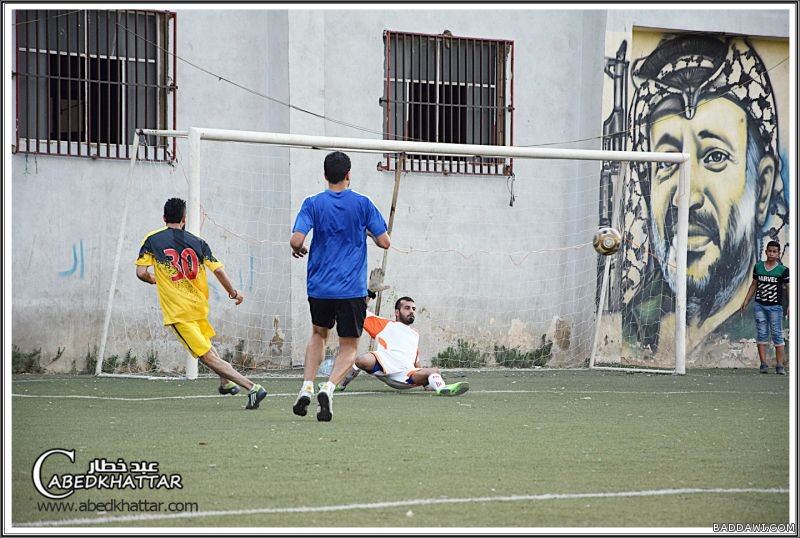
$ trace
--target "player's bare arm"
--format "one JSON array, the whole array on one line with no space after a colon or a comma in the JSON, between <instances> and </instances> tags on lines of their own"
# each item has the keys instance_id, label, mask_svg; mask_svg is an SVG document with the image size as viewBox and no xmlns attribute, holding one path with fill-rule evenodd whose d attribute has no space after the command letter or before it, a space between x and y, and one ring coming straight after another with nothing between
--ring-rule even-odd
<instances>
[{"instance_id":1,"label":"player's bare arm","mask_svg":"<svg viewBox=\"0 0 800 538\"><path fill-rule=\"evenodd\" d=\"M233 287L227 275L222 267L220 267L214 271L214 275L225 289L230 299L235 300L236 304L237 305L241 304L245 297L237 290Z\"/></svg>"},{"instance_id":2,"label":"player's bare arm","mask_svg":"<svg viewBox=\"0 0 800 538\"><path fill-rule=\"evenodd\" d=\"M304 246L304 242L306 235L301 232L294 232L290 239L290 245L292 249L292 256L296 258L301 258L308 253L308 249Z\"/></svg>"},{"instance_id":3,"label":"player's bare arm","mask_svg":"<svg viewBox=\"0 0 800 538\"><path fill-rule=\"evenodd\" d=\"M149 284L156 284L155 278L149 271L147 266L136 266L136 276L142 281Z\"/></svg>"},{"instance_id":4,"label":"player's bare arm","mask_svg":"<svg viewBox=\"0 0 800 538\"><path fill-rule=\"evenodd\" d=\"M367 234L379 248L388 249L390 246L390 238L388 232L385 232L379 236L375 238L368 230Z\"/></svg>"}]
</instances>

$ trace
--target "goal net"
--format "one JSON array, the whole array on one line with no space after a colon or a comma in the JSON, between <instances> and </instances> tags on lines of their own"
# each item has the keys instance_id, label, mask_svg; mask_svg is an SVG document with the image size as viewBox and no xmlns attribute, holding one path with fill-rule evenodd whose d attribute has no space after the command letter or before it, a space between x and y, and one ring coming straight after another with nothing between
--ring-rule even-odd
<instances>
[{"instance_id":1,"label":"goal net","mask_svg":"<svg viewBox=\"0 0 800 538\"><path fill-rule=\"evenodd\" d=\"M681 372L680 327L674 330L658 357L630 337L641 329L625 311L632 251L649 248L648 231L625 221L622 210L605 223L623 232L623 246L615 256L599 256L591 242L601 220L600 161L620 162L617 185L626 183L627 158L677 161L681 155L480 146L460 146L359 139L342 139L192 128L191 138L178 138L178 150L170 164L133 158L128 173L128 188L118 241L119 254L96 369L104 375L194 376L195 361L163 326L156 290L135 279L133 263L145 234L161 227L164 200L178 196L188 201L187 229L202 236L246 301L236 307L213 276L209 275L210 322L217 331L213 343L221 356L250 375L270 374L302 366L305 346L311 330L306 291L306 259L294 260L287 245L294 219L303 199L326 188L321 167L326 154L337 148L352 157L352 189L370 196L391 226L392 247L385 252L368 241L368 267L385 267L384 283L389 286L369 307L392 319L397 298L411 296L418 306L414 328L421 334L421 362L443 368L652 367ZM142 135L139 153L172 143L171 138ZM680 320L680 300L659 304L661 314L670 315ZM619 187L615 195L618 207L646 201L629 199ZM337 345L334 333L327 343L326 355L333 358ZM636 290L639 301L649 290ZM313 243L313 230L305 244Z\"/></svg>"}]
</instances>

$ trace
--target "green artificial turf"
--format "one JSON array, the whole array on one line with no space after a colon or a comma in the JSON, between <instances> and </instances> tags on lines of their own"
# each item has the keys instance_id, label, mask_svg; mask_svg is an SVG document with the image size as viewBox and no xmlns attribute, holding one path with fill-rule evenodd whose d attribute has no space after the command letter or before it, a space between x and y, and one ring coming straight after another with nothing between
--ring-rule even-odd
<instances>
[{"instance_id":1,"label":"green artificial turf","mask_svg":"<svg viewBox=\"0 0 800 538\"><path fill-rule=\"evenodd\" d=\"M189 382L83 377L16 376L13 381L12 420L12 514L14 525L88 518L81 525L133 526L296 527L710 527L715 523L787 522L789 517L789 492L670 492L676 489L787 489L789 485L789 377L758 374L756 370L694 370L683 376L564 370L445 373L446 381L470 381L471 391L451 399L415 389L399 393L364 374L334 398L333 422L316 422L313 402L306 418L295 417L290 410L301 380L284 378L259 380L271 394L256 411L245 411L245 397L216 397L216 382L210 378ZM52 447L77 450L75 465L59 455L48 459L42 470L46 482L53 473L86 473L93 458L157 461L161 473L182 475L182 490L81 490L64 501L61 512L48 511L30 479L35 457ZM113 500L196 503L197 513L79 511L80 502ZM130 520L99 519L133 516Z\"/></svg>"}]
</instances>

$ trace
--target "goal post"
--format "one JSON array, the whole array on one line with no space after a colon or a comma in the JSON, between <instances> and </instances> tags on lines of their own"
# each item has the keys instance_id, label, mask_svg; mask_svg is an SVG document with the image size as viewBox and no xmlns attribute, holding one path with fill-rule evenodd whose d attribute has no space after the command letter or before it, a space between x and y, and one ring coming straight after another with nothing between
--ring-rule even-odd
<instances>
[{"instance_id":1,"label":"goal post","mask_svg":"<svg viewBox=\"0 0 800 538\"><path fill-rule=\"evenodd\" d=\"M135 186L134 179L134 169L137 163L141 137L148 136L183 138L188 138L188 131L173 130L135 129L130 148L130 158L127 173L123 210L120 219L120 224L115 252L115 256L107 302L100 339L97 348L97 359L95 365L95 375L99 376L110 375L120 376L125 374L113 373L109 374L103 371L114 297L117 287L128 219L128 213ZM188 182L187 220L186 227L192 233L198 234L200 218L199 171L197 164L191 166L194 161L190 159L190 168L194 173L190 172ZM187 353L185 364L185 374L179 377L189 379L196 379L198 375L197 361ZM199 148L195 147L195 153L199 156ZM193 143L198 144L200 140L194 139Z\"/></svg>"},{"instance_id":2,"label":"goal post","mask_svg":"<svg viewBox=\"0 0 800 538\"><path fill-rule=\"evenodd\" d=\"M691 183L690 168L684 160L680 165L677 186L678 210L676 232L676 280L675 301L675 363L674 374L685 375L686 353L687 260L688 244L689 207L688 203ZM590 369L617 371L624 369L616 366L599 366L595 364L598 343L600 338L601 328L600 321L608 289L611 260L608 256L604 264L602 283L598 304L596 329L589 364ZM631 371L649 373L664 373L664 369L636 368L624 368L625 371Z\"/></svg>"},{"instance_id":3,"label":"goal post","mask_svg":"<svg viewBox=\"0 0 800 538\"><path fill-rule=\"evenodd\" d=\"M208 204L218 193L225 180L219 176L207 177L206 168L219 165L218 160L202 158L204 145L211 143L241 145L254 148L253 144L294 150L323 151L341 150L347 152L403 155L450 156L466 159L533 159L570 161L613 161L635 163L668 163L678 167L677 195L678 207L675 231L676 256L675 263L676 285L674 291L674 368L667 373L685 374L686 355L686 273L688 234L689 167L685 165L689 155L682 153L643 152L463 144L451 144L290 134L205 128L191 128L187 131L137 130L138 135L147 136L184 138L187 149L186 159L175 168L180 168L185 180L184 187L187 199L187 230L202 236L201 222L219 224L222 237L244 238L260 248L285 246L285 232L298 208L290 206L287 195L292 180L291 176L281 173L269 177L272 187L278 189L285 200L280 210L281 231L273 238L254 237L248 230L258 228L253 218L246 215L249 209L256 213L258 204L254 201L248 207L247 193L236 195L244 200L238 201L249 227L246 233L218 221L217 216L208 211ZM289 326L290 337L286 335L287 325L284 317L288 317L292 295L304 297L304 290L295 289L297 281L280 288L282 313L273 314L265 308L254 314L259 316L258 327L249 321L235 321L243 336L236 335L238 343L255 342L262 349L273 349L265 326L274 322L274 333L272 339L294 340L293 346L303 346L305 334L297 332L296 326ZM603 284L600 288L591 326L583 329L587 343L584 364L594 369L623 369L627 371L666 371L628 365L612 366L597 364L596 357L603 307L608 288L610 257L606 257L603 272ZM105 357L108 353L109 325L114 317L114 290L121 261L116 259L97 361L97 373L105 375L113 373L104 371ZM134 147L126 189L126 206L120 226L117 248L117 253L139 247L130 245L131 238L126 236L127 201L138 187L132 177L138 151ZM393 234L393 248L405 254L447 252L442 249L424 250L417 242L419 237L404 237L405 243L396 248ZM127 341L132 338L134 322L127 322L124 318L114 333L124 349ZM197 361L190 357L178 374L190 379L196 377ZM267 296L276 289L267 287L258 291L254 299L261 302L262 307L271 299ZM581 244L559 250L590 247L592 237L583 230ZM464 259L472 259L475 253L486 253L485 249L475 247L473 252L454 251ZM261 191L263 182L256 177L251 183L253 191ZM238 167L235 156L230 166L239 174L251 173ZM407 205L406 211L412 211L415 204L420 205L422 200L415 198ZM275 269L267 276L280 278L279 271ZM495 319L487 314L486 325L494 323ZM393 284L395 279L389 275L386 283ZM545 188L558 188L557 181ZM262 256L262 260L271 259L270 254ZM511 254L512 265L519 265ZM251 274L254 257L250 254ZM531 251L520 258L526 260ZM401 227L396 233L401 236L403 232ZM391 262L387 273L392 274ZM380 206L385 215L388 209ZM320 168L323 155L318 158ZM436 204L436 199L425 203ZM464 295L469 295L469 290L464 289ZM157 337L152 345L158 346ZM260 168L269 168L268 163ZM212 248L223 248L213 244Z\"/></svg>"}]
</instances>

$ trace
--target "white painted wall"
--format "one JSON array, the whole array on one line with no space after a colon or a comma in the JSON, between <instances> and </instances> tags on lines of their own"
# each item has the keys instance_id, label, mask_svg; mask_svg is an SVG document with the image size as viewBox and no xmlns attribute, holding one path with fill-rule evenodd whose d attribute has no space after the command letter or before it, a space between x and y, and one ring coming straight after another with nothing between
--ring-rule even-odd
<instances>
[{"instance_id":1,"label":"white painted wall","mask_svg":"<svg viewBox=\"0 0 800 538\"><path fill-rule=\"evenodd\" d=\"M81 370L85 354L99 341L123 205L128 162L15 154L12 161L13 246L18 251L12 264L13 342L25 351L41 347L45 364L61 346L65 350L61 359L49 367L54 370L69 370L75 360ZM257 91L288 101L287 15L286 11L182 10L178 12L177 52L181 57ZM147 328L159 319L142 305L155 306L155 291L135 279L133 263L144 234L163 225L161 218L164 200L171 196L187 197L185 174L186 141L178 141L179 167L151 164L137 165L136 188L130 212L116 297L115 329L127 328L130 341L149 339ZM178 95L178 128L201 126L284 131L289 129L288 109L232 87L179 61L177 69ZM233 242L224 242L218 229L206 223L202 231L238 287L238 269L247 269L247 250ZM268 286L273 273L288 274L288 261L284 255L276 265L272 245L254 248L270 267L255 267L256 285ZM233 173L224 178L204 178L203 195L214 194L214 182L223 183L230 192L250 187L250 179ZM276 188L266 185L258 202L275 204L274 198L284 196L277 204L288 207L288 184ZM217 300L212 292L212 319L221 335L225 330L226 297ZM288 295L270 305L251 303L248 318L271 317L271 310L288 303ZM221 207L215 216L224 222L238 216L239 209L208 198L206 205ZM239 161L226 163L235 168L256 168L264 159L239 152ZM180 349L170 344L161 349L160 360L178 364L183 358ZM212 148L203 155L206 163L214 163L222 149ZM58 274L73 267L73 244L79 257L75 272L65 277ZM288 178L288 163L284 162L275 180ZM110 352L124 354L125 350L110 343Z\"/></svg>"},{"instance_id":2,"label":"white painted wall","mask_svg":"<svg viewBox=\"0 0 800 538\"><path fill-rule=\"evenodd\" d=\"M394 30L507 39L515 41L515 145L561 142L563 147L598 148L602 122L603 52L606 32L628 31L632 25L787 37L787 16L771 11L563 10L178 10L178 55L261 93L323 115L378 131L382 124L384 29ZM111 271L127 163L57 157L13 156L13 342L25 350L41 346L46 357L65 347L63 358L50 368L67 371L98 339ZM239 270L249 301L235 312L225 297L212 294L212 317L224 347L233 346L241 335L251 352L300 363L310 325L305 292L305 262L291 259L286 241L296 212L304 198L324 188L321 169L325 151L204 146L203 203L217 221L231 223L239 234L260 238L248 243L207 222L202 230L238 286ZM573 328L570 355L586 357L594 316L594 254L588 249L568 249L532 256L520 265L498 256L465 260L454 255L389 254L387 305L398 294L414 295L422 311L417 325L426 338L426 358L461 336L482 344L535 345L558 316ZM393 239L396 246L460 251L529 252L583 243L596 226L599 164L516 161L516 203L511 208L505 178L404 174ZM198 126L374 138L378 135L333 123L246 92L178 62L178 128ZM134 330L149 318L141 298L155 293L134 279L133 262L142 234L160 225L160 212L165 197L186 194L182 171L161 166L157 174L143 172L132 212L117 297L133 340L149 338L150 330ZM378 155L353 153L353 188L371 197L388 218L394 173L376 171ZM58 275L72 266L72 246L83 242L83 274ZM269 347L276 314L283 346ZM379 266L382 252L371 246L369 267Z\"/></svg>"}]
</instances>

